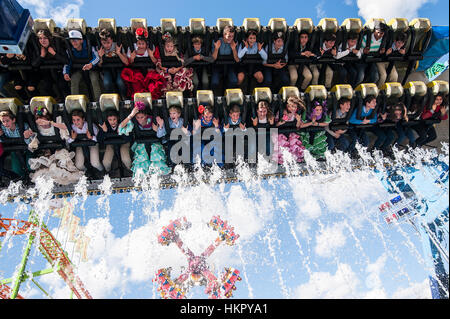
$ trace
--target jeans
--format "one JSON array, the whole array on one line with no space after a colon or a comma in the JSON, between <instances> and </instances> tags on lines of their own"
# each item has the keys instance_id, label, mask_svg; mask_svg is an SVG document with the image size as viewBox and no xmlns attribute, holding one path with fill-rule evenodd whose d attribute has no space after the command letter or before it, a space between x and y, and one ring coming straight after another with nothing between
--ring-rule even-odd
<instances>
[{"instance_id":1,"label":"jeans","mask_svg":"<svg viewBox=\"0 0 450 319\"><path fill-rule=\"evenodd\" d=\"M111 68L107 68L103 70L103 84L106 92L109 93L113 93L117 92L116 90L118 89L118 93L123 97L126 97L127 89L127 88L121 77L121 70L116 70Z\"/></svg>"},{"instance_id":2,"label":"jeans","mask_svg":"<svg viewBox=\"0 0 450 319\"><path fill-rule=\"evenodd\" d=\"M351 142L342 134L339 138L336 138L331 135L327 132L326 134L327 138L328 148L330 151L336 148L337 149L344 152L349 151L350 151Z\"/></svg>"},{"instance_id":3,"label":"jeans","mask_svg":"<svg viewBox=\"0 0 450 319\"><path fill-rule=\"evenodd\" d=\"M366 82L369 83L377 83L379 80L379 73L378 68L376 63L369 63L366 70Z\"/></svg>"},{"instance_id":4,"label":"jeans","mask_svg":"<svg viewBox=\"0 0 450 319\"><path fill-rule=\"evenodd\" d=\"M212 89L216 89L220 87L220 83L223 76L224 75L225 75L227 82L226 87L229 88L236 88L238 80L237 77L236 69L234 65L230 65L224 64L226 65L214 65L212 69L211 82L211 87Z\"/></svg>"},{"instance_id":5,"label":"jeans","mask_svg":"<svg viewBox=\"0 0 450 319\"><path fill-rule=\"evenodd\" d=\"M417 145L418 146L422 146L429 143L433 141L437 138L437 134L433 124L419 124L416 128L416 130L419 136L416 141Z\"/></svg>"},{"instance_id":6,"label":"jeans","mask_svg":"<svg viewBox=\"0 0 450 319\"><path fill-rule=\"evenodd\" d=\"M364 77L365 73L366 65L362 63L352 62L354 63L345 63L344 68L347 72L348 83L354 88L364 81Z\"/></svg>"},{"instance_id":7,"label":"jeans","mask_svg":"<svg viewBox=\"0 0 450 319\"><path fill-rule=\"evenodd\" d=\"M264 86L270 87L276 92L278 92L280 88L284 86L288 86L290 83L290 79L289 72L287 67L285 67L281 69L277 69L269 67L264 67L263 76L264 74ZM280 78L279 79L279 83L276 83L276 85L272 85L273 79L276 77Z\"/></svg>"}]
</instances>

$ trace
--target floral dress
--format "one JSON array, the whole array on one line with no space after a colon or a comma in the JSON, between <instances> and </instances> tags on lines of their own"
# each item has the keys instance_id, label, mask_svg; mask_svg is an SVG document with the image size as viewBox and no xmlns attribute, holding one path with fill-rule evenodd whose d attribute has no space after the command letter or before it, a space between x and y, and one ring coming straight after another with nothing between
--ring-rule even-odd
<instances>
[{"instance_id":1,"label":"floral dress","mask_svg":"<svg viewBox=\"0 0 450 319\"><path fill-rule=\"evenodd\" d=\"M310 132L300 132L300 136L303 144L306 148L311 154L315 158L324 158L324 154L328 148L327 138L325 129L320 131ZM327 123L331 122L331 118L327 115L323 120L323 122ZM304 113L302 117L302 121L306 123L306 113Z\"/></svg>"},{"instance_id":2,"label":"floral dress","mask_svg":"<svg viewBox=\"0 0 450 319\"><path fill-rule=\"evenodd\" d=\"M158 59L157 63L156 63L159 75L165 79L165 86L164 91L192 91L194 87L193 81L193 77L194 73L193 68L183 67L176 73L172 75L167 71L162 70L161 58L158 54L158 57L154 56Z\"/></svg>"},{"instance_id":3,"label":"floral dress","mask_svg":"<svg viewBox=\"0 0 450 319\"><path fill-rule=\"evenodd\" d=\"M140 170L145 174L149 172L164 175L169 174L171 170L166 163L166 157L165 152L163 146L159 143L152 143L151 148L151 153L149 157L144 144L134 142L131 149L134 155L133 161L131 169L135 177ZM125 127L119 127L119 135L124 135L128 136L133 129L134 125L132 121L129 121ZM150 117L146 123L151 124L151 118Z\"/></svg>"}]
</instances>

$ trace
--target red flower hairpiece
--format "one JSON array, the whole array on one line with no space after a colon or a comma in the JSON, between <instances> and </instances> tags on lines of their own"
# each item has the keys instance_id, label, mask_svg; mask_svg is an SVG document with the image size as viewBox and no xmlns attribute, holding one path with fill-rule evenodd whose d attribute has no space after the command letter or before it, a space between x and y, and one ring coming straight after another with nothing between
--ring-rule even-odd
<instances>
[{"instance_id":1,"label":"red flower hairpiece","mask_svg":"<svg viewBox=\"0 0 450 319\"><path fill-rule=\"evenodd\" d=\"M148 36L148 32L145 28L141 27L139 28L137 28L135 32L136 34L136 36L140 37L144 36L146 39Z\"/></svg>"},{"instance_id":2,"label":"red flower hairpiece","mask_svg":"<svg viewBox=\"0 0 450 319\"><path fill-rule=\"evenodd\" d=\"M201 115L202 113L203 115L205 108L203 105L199 105L198 107L198 111Z\"/></svg>"},{"instance_id":3,"label":"red flower hairpiece","mask_svg":"<svg viewBox=\"0 0 450 319\"><path fill-rule=\"evenodd\" d=\"M168 41L167 40L172 38L171 34L168 32L166 32L163 36L162 34L162 38L164 41Z\"/></svg>"}]
</instances>

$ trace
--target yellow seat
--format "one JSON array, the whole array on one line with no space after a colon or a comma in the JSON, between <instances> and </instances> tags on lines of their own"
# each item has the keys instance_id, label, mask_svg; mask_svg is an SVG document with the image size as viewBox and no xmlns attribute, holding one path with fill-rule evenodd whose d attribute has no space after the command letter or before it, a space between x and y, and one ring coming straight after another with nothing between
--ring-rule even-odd
<instances>
[{"instance_id":1,"label":"yellow seat","mask_svg":"<svg viewBox=\"0 0 450 319\"><path fill-rule=\"evenodd\" d=\"M421 81L410 81L404 85L404 90L408 92L410 96L417 96L422 97L426 95L427 93L427 87L425 83Z\"/></svg>"},{"instance_id":2,"label":"yellow seat","mask_svg":"<svg viewBox=\"0 0 450 319\"><path fill-rule=\"evenodd\" d=\"M285 33L288 29L288 27L285 18L271 18L268 23L267 27L271 29L273 33L274 32L281 32Z\"/></svg>"},{"instance_id":3,"label":"yellow seat","mask_svg":"<svg viewBox=\"0 0 450 319\"><path fill-rule=\"evenodd\" d=\"M288 98L293 96L301 98L300 97L300 92L297 86L285 86L280 89L279 94L281 97L283 102L286 102Z\"/></svg>"},{"instance_id":4,"label":"yellow seat","mask_svg":"<svg viewBox=\"0 0 450 319\"><path fill-rule=\"evenodd\" d=\"M238 89L227 89L225 92L225 96L227 105L235 104L242 105L244 102L244 95L241 89L237 88Z\"/></svg>"},{"instance_id":5,"label":"yellow seat","mask_svg":"<svg viewBox=\"0 0 450 319\"><path fill-rule=\"evenodd\" d=\"M174 18L161 18L160 21L160 25L162 34L164 34L167 32L173 35L177 34L177 28L176 19Z\"/></svg>"},{"instance_id":6,"label":"yellow seat","mask_svg":"<svg viewBox=\"0 0 450 319\"><path fill-rule=\"evenodd\" d=\"M324 32L329 32L336 33L338 30L338 24L337 19L333 18L322 18L319 22L317 26L319 28Z\"/></svg>"},{"instance_id":7,"label":"yellow seat","mask_svg":"<svg viewBox=\"0 0 450 319\"><path fill-rule=\"evenodd\" d=\"M113 93L111 94L103 94L100 96L99 103L100 108L103 113L107 110L111 109L119 111L120 99L120 98L119 94Z\"/></svg>"},{"instance_id":8,"label":"yellow seat","mask_svg":"<svg viewBox=\"0 0 450 319\"><path fill-rule=\"evenodd\" d=\"M341 25L341 28L345 29L348 32L360 33L361 32L363 28L361 19L357 18L346 18Z\"/></svg>"},{"instance_id":9,"label":"yellow seat","mask_svg":"<svg viewBox=\"0 0 450 319\"><path fill-rule=\"evenodd\" d=\"M44 106L48 111L49 113L53 113L53 105L57 103L56 102L53 97L49 96L36 96L32 98L31 99L29 103L29 107L32 114L35 114L35 110L40 106Z\"/></svg>"},{"instance_id":10,"label":"yellow seat","mask_svg":"<svg viewBox=\"0 0 450 319\"><path fill-rule=\"evenodd\" d=\"M150 92L145 92L141 93L135 93L134 96L134 103L139 102L137 101L142 102L151 109L152 109L152 96Z\"/></svg>"},{"instance_id":11,"label":"yellow seat","mask_svg":"<svg viewBox=\"0 0 450 319\"><path fill-rule=\"evenodd\" d=\"M351 85L347 84L339 84L334 86L333 86L330 92L334 93L336 100L338 101L342 98L346 98L351 100L353 97L353 89Z\"/></svg>"},{"instance_id":12,"label":"yellow seat","mask_svg":"<svg viewBox=\"0 0 450 319\"><path fill-rule=\"evenodd\" d=\"M268 87L256 87L253 92L253 96L256 104L260 102L258 101L264 100L271 104L272 100L272 92L270 88Z\"/></svg>"},{"instance_id":13,"label":"yellow seat","mask_svg":"<svg viewBox=\"0 0 450 319\"><path fill-rule=\"evenodd\" d=\"M69 18L66 25L67 31L73 30L77 30L81 32L84 36L86 33L86 31L87 25L85 20L81 18Z\"/></svg>"},{"instance_id":14,"label":"yellow seat","mask_svg":"<svg viewBox=\"0 0 450 319\"><path fill-rule=\"evenodd\" d=\"M212 90L197 90L196 96L197 106L201 104L208 104L212 106L214 106L214 94Z\"/></svg>"},{"instance_id":15,"label":"yellow seat","mask_svg":"<svg viewBox=\"0 0 450 319\"><path fill-rule=\"evenodd\" d=\"M449 83L445 81L438 80L436 81L428 82L427 87L430 88L433 95L438 95L436 94L441 93L445 95L449 93Z\"/></svg>"},{"instance_id":16,"label":"yellow seat","mask_svg":"<svg viewBox=\"0 0 450 319\"><path fill-rule=\"evenodd\" d=\"M21 106L23 105L21 101L20 103L20 100L16 98L0 98L0 111L10 111L13 115L17 115L18 110L19 106Z\"/></svg>"},{"instance_id":17,"label":"yellow seat","mask_svg":"<svg viewBox=\"0 0 450 319\"><path fill-rule=\"evenodd\" d=\"M314 29L314 25L312 19L310 18L297 18L294 23L294 26L297 28L298 32L305 31L309 32L307 33L312 33Z\"/></svg>"},{"instance_id":18,"label":"yellow seat","mask_svg":"<svg viewBox=\"0 0 450 319\"><path fill-rule=\"evenodd\" d=\"M403 86L398 82L387 82L382 86L381 90L385 95L387 97L399 97L403 96L404 91L403 90Z\"/></svg>"},{"instance_id":19,"label":"yellow seat","mask_svg":"<svg viewBox=\"0 0 450 319\"><path fill-rule=\"evenodd\" d=\"M367 20L363 27L371 30L374 30L375 26L375 25L377 22L386 24L385 20L382 18L369 18L371 19Z\"/></svg>"},{"instance_id":20,"label":"yellow seat","mask_svg":"<svg viewBox=\"0 0 450 319\"><path fill-rule=\"evenodd\" d=\"M84 95L68 95L65 100L65 107L67 111L70 115L74 110L80 110L84 112L88 111L87 110L87 106L89 102L88 98Z\"/></svg>"},{"instance_id":21,"label":"yellow seat","mask_svg":"<svg viewBox=\"0 0 450 319\"><path fill-rule=\"evenodd\" d=\"M362 83L355 88L355 91L359 92L362 98L364 98L370 95L378 96L379 92L379 90L376 84L372 83Z\"/></svg>"},{"instance_id":22,"label":"yellow seat","mask_svg":"<svg viewBox=\"0 0 450 319\"><path fill-rule=\"evenodd\" d=\"M245 32L247 32L251 30L255 31L259 33L261 29L261 26L259 18L244 18L242 26Z\"/></svg>"},{"instance_id":23,"label":"yellow seat","mask_svg":"<svg viewBox=\"0 0 450 319\"><path fill-rule=\"evenodd\" d=\"M190 18L189 21L189 27L191 34L199 34L204 35L206 32L205 18Z\"/></svg>"},{"instance_id":24,"label":"yellow seat","mask_svg":"<svg viewBox=\"0 0 450 319\"><path fill-rule=\"evenodd\" d=\"M403 18L393 18L386 24L395 32L397 31L404 32L408 31L409 27L409 24L407 19Z\"/></svg>"},{"instance_id":25,"label":"yellow seat","mask_svg":"<svg viewBox=\"0 0 450 319\"><path fill-rule=\"evenodd\" d=\"M233 21L231 18L218 18L216 22L216 26L219 33L220 34L222 34L225 27L228 26L234 26Z\"/></svg>"},{"instance_id":26,"label":"yellow seat","mask_svg":"<svg viewBox=\"0 0 450 319\"><path fill-rule=\"evenodd\" d=\"M145 18L131 18L130 21L130 28L133 34L135 31L135 30L142 27L142 28L147 29L147 19Z\"/></svg>"},{"instance_id":27,"label":"yellow seat","mask_svg":"<svg viewBox=\"0 0 450 319\"><path fill-rule=\"evenodd\" d=\"M53 19L44 19L38 18L33 20L33 30L35 33L39 31L40 30L49 30L51 34L53 34L55 29L56 25Z\"/></svg>"},{"instance_id":28,"label":"yellow seat","mask_svg":"<svg viewBox=\"0 0 450 319\"><path fill-rule=\"evenodd\" d=\"M178 106L182 108L184 103L183 97L183 93L180 91L168 91L170 92L166 92L166 104L167 108L171 107L172 106Z\"/></svg>"},{"instance_id":29,"label":"yellow seat","mask_svg":"<svg viewBox=\"0 0 450 319\"><path fill-rule=\"evenodd\" d=\"M313 101L315 99L323 99L323 100L327 99L328 95L328 93L324 85L311 85L310 86L309 85L305 91L305 94L308 94L309 96L310 101Z\"/></svg>"},{"instance_id":30,"label":"yellow seat","mask_svg":"<svg viewBox=\"0 0 450 319\"><path fill-rule=\"evenodd\" d=\"M105 29L114 33L115 35L117 31L116 22L114 18L101 18L99 19L98 20L98 30L100 31L104 29Z\"/></svg>"}]
</instances>

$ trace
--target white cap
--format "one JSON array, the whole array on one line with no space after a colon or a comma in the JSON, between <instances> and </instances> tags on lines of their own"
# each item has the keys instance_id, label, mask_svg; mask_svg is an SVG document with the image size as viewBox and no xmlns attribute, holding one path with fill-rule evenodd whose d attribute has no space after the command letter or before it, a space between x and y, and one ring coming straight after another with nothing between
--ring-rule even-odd
<instances>
[{"instance_id":1,"label":"white cap","mask_svg":"<svg viewBox=\"0 0 450 319\"><path fill-rule=\"evenodd\" d=\"M76 30L70 30L69 33L69 39L83 39L82 34L80 31Z\"/></svg>"}]
</instances>

